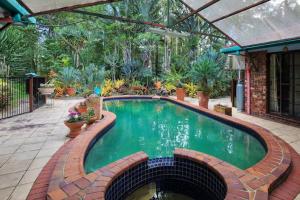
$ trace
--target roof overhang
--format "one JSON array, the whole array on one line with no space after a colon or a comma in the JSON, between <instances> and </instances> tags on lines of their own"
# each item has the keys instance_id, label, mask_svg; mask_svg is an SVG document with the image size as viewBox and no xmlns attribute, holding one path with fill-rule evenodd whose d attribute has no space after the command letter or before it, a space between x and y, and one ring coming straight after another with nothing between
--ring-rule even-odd
<instances>
[{"instance_id":1,"label":"roof overhang","mask_svg":"<svg viewBox=\"0 0 300 200\"><path fill-rule=\"evenodd\" d=\"M192 12L200 10L197 14L225 35L239 46L244 47L253 45L270 43L274 42L300 38L300 25L299 21L300 17L300 0L248 0L244 1L238 0L179 0L184 4L191 9ZM201 7L205 7L205 9L200 9Z\"/></svg>"},{"instance_id":2,"label":"roof overhang","mask_svg":"<svg viewBox=\"0 0 300 200\"><path fill-rule=\"evenodd\" d=\"M293 39L289 40L272 42L263 44L252 45L243 47L237 46L233 46L220 49L221 53L228 54L238 55L245 52L268 51L267 52L271 53L272 52L280 52L288 50L291 51L300 49L300 38L298 39Z\"/></svg>"},{"instance_id":3,"label":"roof overhang","mask_svg":"<svg viewBox=\"0 0 300 200\"><path fill-rule=\"evenodd\" d=\"M15 0L1 0L0 3L0 25L1 23L0 30L1 30L5 28L9 25L13 23L36 23L36 19L33 17L26 18L28 17L23 18L23 16L28 16L29 14L30 13Z\"/></svg>"}]
</instances>

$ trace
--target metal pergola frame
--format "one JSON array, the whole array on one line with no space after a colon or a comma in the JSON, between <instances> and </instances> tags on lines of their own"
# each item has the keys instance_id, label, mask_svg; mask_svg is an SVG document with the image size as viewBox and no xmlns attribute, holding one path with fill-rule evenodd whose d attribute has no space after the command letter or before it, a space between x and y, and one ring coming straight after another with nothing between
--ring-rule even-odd
<instances>
[{"instance_id":1,"label":"metal pergola frame","mask_svg":"<svg viewBox=\"0 0 300 200\"><path fill-rule=\"evenodd\" d=\"M211 0L206 3L203 2L203 6L198 1L197 4L201 7L195 6L193 9L193 3L186 0L177 0L180 2L187 8L190 10L190 13L180 19L170 26L171 25L164 25L152 22L149 22L121 17L104 15L99 13L94 13L82 10L78 10L78 8L82 8L84 7L96 5L116 2L122 0L107 0L91 1L77 5L71 4L68 6L62 7L55 9L33 13L33 12L27 4L26 6L25 0L14 0L23 6L28 11L28 15L21 15L24 17L22 19L45 14L50 14L62 11L66 11L98 17L107 19L116 20L128 23L134 23L152 26L154 27L158 27L162 29L171 29L175 30L175 26L183 22L193 16L198 16L207 22L213 28L221 33L238 46L241 47L252 46L252 44L242 45L235 39L231 37L228 32L221 29L217 27L216 23L244 12L271 1L272 0L264 0L254 1L251 5L247 4L242 7L244 5L240 5L240 9L234 10L230 13L226 13L222 16L218 16L218 18L209 20L200 12L217 4L217 3L221 3L222 0ZM290 38L278 39L271 42L279 42L284 40L295 39L299 39L300 37L296 35L296 37ZM206 33L202 33L201 31L197 34L200 34L215 37L216 35ZM8 26L13 23L9 23L5 26L0 29L2 30ZM253 45L263 44L265 42L260 42L256 44L254 42Z\"/></svg>"},{"instance_id":2,"label":"metal pergola frame","mask_svg":"<svg viewBox=\"0 0 300 200\"><path fill-rule=\"evenodd\" d=\"M68 6L60 8L47 11L43 11L34 13L26 3L25 4L23 0L17 0L23 7L27 9L30 14L29 16L37 16L47 14L52 14L58 12L64 11L68 11L84 7L92 6L102 4L103 4L111 3L116 2L121 0L103 0L98 2L88 3L84 3L84 4Z\"/></svg>"}]
</instances>

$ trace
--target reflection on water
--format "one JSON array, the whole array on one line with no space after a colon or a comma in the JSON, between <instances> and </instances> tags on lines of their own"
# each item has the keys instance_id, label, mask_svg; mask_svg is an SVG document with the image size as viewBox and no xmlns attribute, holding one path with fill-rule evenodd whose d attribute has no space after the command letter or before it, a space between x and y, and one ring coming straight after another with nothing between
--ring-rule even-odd
<instances>
[{"instance_id":1,"label":"reflection on water","mask_svg":"<svg viewBox=\"0 0 300 200\"><path fill-rule=\"evenodd\" d=\"M91 149L86 158L85 167L87 172L93 171L107 164L139 151L143 151L148 154L150 158L172 156L175 148L183 148L192 149L212 155L228 162L242 169L246 169L261 160L265 154L265 150L259 141L251 135L240 130L210 118L169 102L160 100L124 100L122 101L114 101L106 102L104 107L117 115L116 123L103 137L99 139Z\"/></svg>"},{"instance_id":2,"label":"reflection on water","mask_svg":"<svg viewBox=\"0 0 300 200\"><path fill-rule=\"evenodd\" d=\"M142 187L126 198L126 200L193 200L193 199L185 195L171 192L169 191L162 191L158 192L156 189L156 184L154 183L152 183Z\"/></svg>"}]
</instances>

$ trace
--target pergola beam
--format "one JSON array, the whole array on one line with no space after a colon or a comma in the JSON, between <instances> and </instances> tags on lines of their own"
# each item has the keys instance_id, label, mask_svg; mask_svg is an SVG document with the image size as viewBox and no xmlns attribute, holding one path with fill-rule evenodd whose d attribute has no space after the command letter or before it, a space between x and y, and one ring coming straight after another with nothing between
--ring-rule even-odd
<instances>
[{"instance_id":1,"label":"pergola beam","mask_svg":"<svg viewBox=\"0 0 300 200\"><path fill-rule=\"evenodd\" d=\"M115 20L127 23L131 23L135 24L146 25L154 27L163 29L167 29L168 28L164 25L156 23L143 21L137 20L121 17L106 15L98 13L96 13L80 10L72 10L68 12L70 12L75 13L92 16L101 18L106 19ZM226 37L224 37L212 34L200 32L186 32L188 33L196 35L201 35L218 38L222 39L226 39Z\"/></svg>"},{"instance_id":2,"label":"pergola beam","mask_svg":"<svg viewBox=\"0 0 300 200\"><path fill-rule=\"evenodd\" d=\"M233 12L224 16L218 18L210 22L212 23L219 22L217 21L223 20L227 18L240 13L255 7L265 3L271 0L264 0L260 1L256 3L243 8Z\"/></svg>"},{"instance_id":3,"label":"pergola beam","mask_svg":"<svg viewBox=\"0 0 300 200\"><path fill-rule=\"evenodd\" d=\"M197 15L207 22L209 24L214 28L224 35L225 36L230 40L236 44L236 45L241 46L240 44L224 32L217 27L212 23L204 17L198 12L195 14ZM182 0L178 0L189 9L192 11L194 11L194 9L192 8Z\"/></svg>"},{"instance_id":4,"label":"pergola beam","mask_svg":"<svg viewBox=\"0 0 300 200\"><path fill-rule=\"evenodd\" d=\"M42 15L55 13L63 11L68 11L80 8L97 5L102 4L106 4L120 1L122 0L104 0L96 2L91 3L87 3L76 5L68 6L54 9L46 10L47 11L33 12L33 11L25 2L24 4L24 0L17 0L19 3L20 4L30 12L31 13L27 16L29 17L33 16L37 16ZM47 0L50 1L52 0Z\"/></svg>"},{"instance_id":5,"label":"pergola beam","mask_svg":"<svg viewBox=\"0 0 300 200\"><path fill-rule=\"evenodd\" d=\"M132 23L136 24L147 25L155 27L157 27L165 29L166 27L166 26L161 24L150 22L148 22L137 20L121 17L115 16L106 15L98 13L88 12L90 11L76 10L72 10L68 12L81 14L86 15L97 17L99 17L105 19L115 20L123 22Z\"/></svg>"},{"instance_id":6,"label":"pergola beam","mask_svg":"<svg viewBox=\"0 0 300 200\"><path fill-rule=\"evenodd\" d=\"M210 6L220 1L221 0L213 0L209 2L197 9L196 10L192 10L191 13L180 19L171 27L173 27L181 23L194 15Z\"/></svg>"},{"instance_id":7,"label":"pergola beam","mask_svg":"<svg viewBox=\"0 0 300 200\"><path fill-rule=\"evenodd\" d=\"M5 25L0 28L0 31L2 31L10 26L12 23L6 23Z\"/></svg>"}]
</instances>

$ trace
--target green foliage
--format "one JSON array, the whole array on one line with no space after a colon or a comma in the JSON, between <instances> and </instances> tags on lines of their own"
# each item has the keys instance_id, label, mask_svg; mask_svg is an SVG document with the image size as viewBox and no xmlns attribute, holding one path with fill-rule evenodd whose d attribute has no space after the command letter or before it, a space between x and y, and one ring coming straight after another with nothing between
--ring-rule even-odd
<instances>
[{"instance_id":1,"label":"green foliage","mask_svg":"<svg viewBox=\"0 0 300 200\"><path fill-rule=\"evenodd\" d=\"M164 86L168 93L168 94L172 94L171 93L176 91L176 86L171 83L166 83Z\"/></svg>"},{"instance_id":2,"label":"green foliage","mask_svg":"<svg viewBox=\"0 0 300 200\"><path fill-rule=\"evenodd\" d=\"M222 75L224 66L225 66L225 60L223 56L222 58L222 55L211 49L201 55L196 61L192 63L189 75L194 82L195 83L199 86L200 90L206 93L206 94L210 94L211 93L213 88L217 81L219 81Z\"/></svg>"},{"instance_id":3,"label":"green foliage","mask_svg":"<svg viewBox=\"0 0 300 200\"><path fill-rule=\"evenodd\" d=\"M149 25L126 23L111 19L106 19L66 12L61 12L54 15L46 15L37 17L40 25L23 27L14 26L0 33L0 67L6 65L8 70L3 71L11 71L11 75L23 75L29 72L36 72L40 75L46 76L50 70L58 72L59 76L55 85L61 87L60 82L65 86L76 84L77 90L85 95L92 94L94 86L101 86L104 78L103 66L105 66L105 78L110 78L114 84L119 79L125 79L125 86L129 86L132 81L139 81L141 86L145 86L149 89L154 81L161 80L168 86L170 93L177 87L182 87L184 83L190 82L190 78L186 76L190 71L191 62L204 53L205 49L212 47L217 50L226 43L223 39L195 34L187 38L170 37L166 41L164 36L150 32ZM173 26L174 22L190 13L189 9L176 0L170 0L169 9L167 0L126 0L103 5L93 6L85 9L91 12L149 22ZM195 16L188 19L174 27L174 29L191 32L205 32L216 35L221 35L216 30L207 25L205 21ZM115 88L106 82L104 94L108 95L114 93ZM226 90L223 84L212 84L218 88L213 90L222 92ZM170 57L166 56L166 51L170 51Z\"/></svg>"},{"instance_id":4,"label":"green foliage","mask_svg":"<svg viewBox=\"0 0 300 200\"><path fill-rule=\"evenodd\" d=\"M176 87L181 88L183 86L183 82L184 78L185 78L183 74L178 72L173 68L170 73L165 74L164 78L163 78L166 82L167 83L168 83Z\"/></svg>"},{"instance_id":5,"label":"green foliage","mask_svg":"<svg viewBox=\"0 0 300 200\"><path fill-rule=\"evenodd\" d=\"M188 96L192 97L196 97L197 95L198 88L197 85L196 85L191 82L192 83L188 83L184 84L184 87L188 95Z\"/></svg>"},{"instance_id":6,"label":"green foliage","mask_svg":"<svg viewBox=\"0 0 300 200\"><path fill-rule=\"evenodd\" d=\"M65 87L70 87L74 86L74 85L79 78L79 74L80 74L79 70L76 69L72 67L65 67L61 69L58 74L58 81L62 83Z\"/></svg>"},{"instance_id":7,"label":"green foliage","mask_svg":"<svg viewBox=\"0 0 300 200\"><path fill-rule=\"evenodd\" d=\"M4 109L7 105L8 106L9 99L11 98L11 89L7 83L6 79L0 79L0 86L2 89L1 93L0 94L0 109Z\"/></svg>"},{"instance_id":8,"label":"green foliage","mask_svg":"<svg viewBox=\"0 0 300 200\"><path fill-rule=\"evenodd\" d=\"M80 83L86 88L90 90L93 90L94 87L101 87L103 84L105 77L105 68L101 66L96 66L95 64L91 64L81 70L80 77Z\"/></svg>"},{"instance_id":9,"label":"green foliage","mask_svg":"<svg viewBox=\"0 0 300 200\"><path fill-rule=\"evenodd\" d=\"M14 27L0 32L0 61L7 65L11 68L11 75L24 75L29 72L33 72L37 70L37 58L38 58L37 54L39 53L38 48L38 33L36 29L32 27L23 28Z\"/></svg>"}]
</instances>

